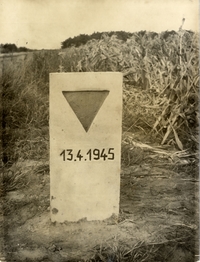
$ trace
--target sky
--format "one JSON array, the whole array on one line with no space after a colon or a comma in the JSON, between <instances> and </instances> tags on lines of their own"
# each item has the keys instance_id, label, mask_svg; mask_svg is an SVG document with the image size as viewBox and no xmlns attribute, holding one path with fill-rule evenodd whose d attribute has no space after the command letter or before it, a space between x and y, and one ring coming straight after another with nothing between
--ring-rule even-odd
<instances>
[{"instance_id":1,"label":"sky","mask_svg":"<svg viewBox=\"0 0 200 262\"><path fill-rule=\"evenodd\" d=\"M173 30L177 31L181 25L182 19L185 18L183 29L195 31L199 31L199 0L0 0L0 44L11 43L15 43L18 47L23 46L33 49L57 49L61 48L61 43L68 38L76 36L80 34L91 34L94 32L117 31L137 32L141 30L160 32L168 30Z\"/></svg>"}]
</instances>

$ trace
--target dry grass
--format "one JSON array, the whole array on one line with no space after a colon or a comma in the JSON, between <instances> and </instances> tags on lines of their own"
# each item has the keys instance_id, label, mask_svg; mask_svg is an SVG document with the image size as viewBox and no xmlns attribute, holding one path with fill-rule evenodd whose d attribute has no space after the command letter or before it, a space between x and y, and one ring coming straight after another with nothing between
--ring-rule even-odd
<instances>
[{"instance_id":1,"label":"dry grass","mask_svg":"<svg viewBox=\"0 0 200 262\"><path fill-rule=\"evenodd\" d=\"M118 245L108 246L99 246L94 248L94 256L90 259L86 261L89 262L134 262L150 262L161 261L170 262L187 261L185 262L195 261L195 252L198 248L197 244L195 245L195 232L192 228L182 225L184 226L176 226L168 227L158 234L164 239L159 241L150 243L142 241L138 241L135 245L131 247L124 243L119 243ZM76 261L82 261L77 259Z\"/></svg>"}]
</instances>

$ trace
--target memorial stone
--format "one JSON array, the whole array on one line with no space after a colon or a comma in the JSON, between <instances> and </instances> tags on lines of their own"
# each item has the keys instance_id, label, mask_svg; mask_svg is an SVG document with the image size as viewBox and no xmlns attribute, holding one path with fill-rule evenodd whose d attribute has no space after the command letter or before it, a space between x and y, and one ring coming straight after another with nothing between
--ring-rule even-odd
<instances>
[{"instance_id":1,"label":"memorial stone","mask_svg":"<svg viewBox=\"0 0 200 262\"><path fill-rule=\"evenodd\" d=\"M122 120L122 74L111 72L92 72L84 73L50 73L50 186L51 220L53 222L76 221L85 218L89 221L94 220L102 220L108 218L114 214L118 215L119 211L120 183L121 136Z\"/></svg>"}]
</instances>

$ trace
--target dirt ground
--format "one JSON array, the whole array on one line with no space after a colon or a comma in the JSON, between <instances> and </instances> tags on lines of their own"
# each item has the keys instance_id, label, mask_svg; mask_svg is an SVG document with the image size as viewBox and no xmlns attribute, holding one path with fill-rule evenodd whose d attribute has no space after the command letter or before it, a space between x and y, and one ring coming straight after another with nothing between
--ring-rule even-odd
<instances>
[{"instance_id":1,"label":"dirt ground","mask_svg":"<svg viewBox=\"0 0 200 262\"><path fill-rule=\"evenodd\" d=\"M173 159L166 154L158 154L136 147L129 150L128 156L126 151L122 152L121 186L120 207L120 217L113 216L105 221L95 221L89 222L85 219L72 223L66 222L61 224L50 222L50 205L49 194L50 182L48 161L19 161L8 168L4 169L4 176L8 179L18 171L18 183L22 180L21 185L10 188L9 192L1 192L1 215L0 228L1 232L0 261L54 261L58 262L67 261L105 261L109 262L120 261L152 261L187 262L198 261L198 167L193 158L179 158ZM146 260L140 260L141 252L146 252ZM128 158L129 162L124 161L123 157ZM162 252L162 261L158 256ZM155 257L156 251L160 253ZM173 149L168 148L168 152Z\"/></svg>"}]
</instances>

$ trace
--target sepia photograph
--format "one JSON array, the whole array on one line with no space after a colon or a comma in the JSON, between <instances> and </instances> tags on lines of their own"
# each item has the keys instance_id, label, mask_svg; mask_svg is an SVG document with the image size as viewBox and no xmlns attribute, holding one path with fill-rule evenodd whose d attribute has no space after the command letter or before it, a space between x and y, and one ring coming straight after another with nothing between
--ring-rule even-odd
<instances>
[{"instance_id":1,"label":"sepia photograph","mask_svg":"<svg viewBox=\"0 0 200 262\"><path fill-rule=\"evenodd\" d=\"M199 0L8 0L0 0L0 7L0 156L0 262L183 262L199 262L199 94Z\"/></svg>"}]
</instances>

